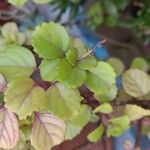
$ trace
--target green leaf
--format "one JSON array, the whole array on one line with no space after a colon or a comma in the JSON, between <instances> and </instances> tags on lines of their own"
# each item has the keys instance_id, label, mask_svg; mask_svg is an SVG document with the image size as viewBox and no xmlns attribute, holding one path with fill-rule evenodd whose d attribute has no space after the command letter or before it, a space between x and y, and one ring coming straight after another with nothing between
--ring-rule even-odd
<instances>
[{"instance_id":1,"label":"green leaf","mask_svg":"<svg viewBox=\"0 0 150 150\"><path fill-rule=\"evenodd\" d=\"M125 115L120 117L114 118L109 120L109 125L107 131L107 135L108 137L113 136L117 137L124 133L129 127L130 123L130 121L127 115Z\"/></svg>"},{"instance_id":2,"label":"green leaf","mask_svg":"<svg viewBox=\"0 0 150 150\"><path fill-rule=\"evenodd\" d=\"M114 100L116 98L118 91L117 86L115 85L111 85L113 86L109 88L109 86L107 90L108 91L102 92L104 93L94 94L94 96L98 101L103 102L108 102Z\"/></svg>"},{"instance_id":3,"label":"green leaf","mask_svg":"<svg viewBox=\"0 0 150 150\"><path fill-rule=\"evenodd\" d=\"M36 27L35 31L33 31L32 40L33 45L35 52L36 52L40 55L39 56L47 59L51 59L63 57L64 53L65 52L67 51L69 43L69 36L67 32L64 27L57 23L51 22L49 23L43 23L43 24Z\"/></svg>"},{"instance_id":4,"label":"green leaf","mask_svg":"<svg viewBox=\"0 0 150 150\"><path fill-rule=\"evenodd\" d=\"M129 104L125 106L125 111L128 116L129 117L131 121L141 119L141 118L146 116L150 116L150 110L146 109L145 109L140 106Z\"/></svg>"},{"instance_id":5,"label":"green leaf","mask_svg":"<svg viewBox=\"0 0 150 150\"><path fill-rule=\"evenodd\" d=\"M4 50L2 51L0 51L0 69L1 75L2 73L5 78L5 79L9 81L13 79L14 78L21 76L30 76L34 71L36 67L36 64L35 59L32 53L26 48L13 45L2 49Z\"/></svg>"},{"instance_id":6,"label":"green leaf","mask_svg":"<svg viewBox=\"0 0 150 150\"><path fill-rule=\"evenodd\" d=\"M145 71L145 72L148 71L149 67L149 65L147 61L143 58L142 57L138 57L134 59L133 60L131 66L131 68L138 69Z\"/></svg>"},{"instance_id":7,"label":"green leaf","mask_svg":"<svg viewBox=\"0 0 150 150\"><path fill-rule=\"evenodd\" d=\"M87 79L87 75L86 71L82 70L78 67L77 66L73 66L69 63L68 63L66 59L64 59L60 61L58 68L58 81L59 81L65 85L66 86L71 88L75 88L80 86L85 83L86 79Z\"/></svg>"},{"instance_id":8,"label":"green leaf","mask_svg":"<svg viewBox=\"0 0 150 150\"><path fill-rule=\"evenodd\" d=\"M78 56L77 51L78 50L76 50L72 48L73 49L69 49L66 53L66 58L69 63L74 66L76 65L77 59L77 54Z\"/></svg>"},{"instance_id":9,"label":"green leaf","mask_svg":"<svg viewBox=\"0 0 150 150\"><path fill-rule=\"evenodd\" d=\"M19 77L9 83L8 84L7 89L5 93L5 99L4 97L5 105L9 110L10 110L14 112L18 115L19 119L26 119L26 117L31 115L34 111L43 110L41 109L45 108L47 101L47 95L45 91L41 87L37 86L31 78L25 77Z\"/></svg>"},{"instance_id":10,"label":"green leaf","mask_svg":"<svg viewBox=\"0 0 150 150\"><path fill-rule=\"evenodd\" d=\"M143 99L145 95L146 96L150 91L150 79L148 75L149 74L147 74L143 71L136 69L131 69L127 71L126 71L123 76L123 87L126 92L130 95L134 97L143 97Z\"/></svg>"},{"instance_id":11,"label":"green leaf","mask_svg":"<svg viewBox=\"0 0 150 150\"><path fill-rule=\"evenodd\" d=\"M7 1L13 5L20 7L24 5L27 1L28 0L9 0Z\"/></svg>"},{"instance_id":12,"label":"green leaf","mask_svg":"<svg viewBox=\"0 0 150 150\"><path fill-rule=\"evenodd\" d=\"M59 144L64 140L64 136L66 127L65 122L59 118L56 117L51 114L47 113L40 113L36 112L35 115L32 129L31 136L31 143L34 148L40 150L51 150L54 146Z\"/></svg>"},{"instance_id":13,"label":"green leaf","mask_svg":"<svg viewBox=\"0 0 150 150\"><path fill-rule=\"evenodd\" d=\"M87 137L90 142L96 142L101 139L102 136L104 131L104 127L101 125L98 127L87 136L89 137Z\"/></svg>"},{"instance_id":14,"label":"green leaf","mask_svg":"<svg viewBox=\"0 0 150 150\"><path fill-rule=\"evenodd\" d=\"M72 117L68 123L67 124L66 132L65 137L65 139L68 139L66 140L74 138L76 135L80 133L84 126L90 121L91 117L91 110L88 106L84 105L82 105L78 113Z\"/></svg>"},{"instance_id":15,"label":"green leaf","mask_svg":"<svg viewBox=\"0 0 150 150\"><path fill-rule=\"evenodd\" d=\"M87 50L82 42L79 38L75 38L73 39L72 40L72 47L76 49L77 49L78 53L78 59L80 59L85 53L86 55Z\"/></svg>"},{"instance_id":16,"label":"green leaf","mask_svg":"<svg viewBox=\"0 0 150 150\"><path fill-rule=\"evenodd\" d=\"M124 64L123 63L120 59L113 57L111 59L110 57L107 61L114 69L117 75L120 76L123 72L125 68Z\"/></svg>"},{"instance_id":17,"label":"green leaf","mask_svg":"<svg viewBox=\"0 0 150 150\"><path fill-rule=\"evenodd\" d=\"M53 0L33 0L35 3L42 4L48 3L52 1Z\"/></svg>"},{"instance_id":18,"label":"green leaf","mask_svg":"<svg viewBox=\"0 0 150 150\"><path fill-rule=\"evenodd\" d=\"M58 84L53 85L47 90L48 98L47 110L53 114L63 119L65 119L67 120L72 116L77 113L80 107L81 98L80 93L77 89L75 89L67 88L61 84L57 83ZM60 108L61 105L61 110Z\"/></svg>"},{"instance_id":19,"label":"green leaf","mask_svg":"<svg viewBox=\"0 0 150 150\"><path fill-rule=\"evenodd\" d=\"M110 87L112 87L116 82L116 75L113 69L108 63L101 61L100 60L95 68L91 68L89 72L88 73L87 85L90 90L97 94L101 94L109 92Z\"/></svg>"},{"instance_id":20,"label":"green leaf","mask_svg":"<svg viewBox=\"0 0 150 150\"><path fill-rule=\"evenodd\" d=\"M0 139L0 148L5 149L9 149L14 148L17 144L18 139L19 141L19 127L17 118L15 114L9 110L5 108L0 108L0 136L1 134Z\"/></svg>"},{"instance_id":21,"label":"green leaf","mask_svg":"<svg viewBox=\"0 0 150 150\"><path fill-rule=\"evenodd\" d=\"M90 55L91 56L88 56L85 58L79 61L78 64L79 68L83 69L84 70L90 70L92 68L96 67L98 62L94 56Z\"/></svg>"},{"instance_id":22,"label":"green leaf","mask_svg":"<svg viewBox=\"0 0 150 150\"><path fill-rule=\"evenodd\" d=\"M103 103L105 104L102 104L99 106L95 108L93 112L95 113L100 112L106 114L108 114L112 112L113 110L112 106L108 103Z\"/></svg>"},{"instance_id":23,"label":"green leaf","mask_svg":"<svg viewBox=\"0 0 150 150\"><path fill-rule=\"evenodd\" d=\"M57 68L60 60L58 59L54 59L52 60L43 60L39 68L40 68L40 70L41 76L44 81L48 81L52 82L57 81Z\"/></svg>"}]
</instances>

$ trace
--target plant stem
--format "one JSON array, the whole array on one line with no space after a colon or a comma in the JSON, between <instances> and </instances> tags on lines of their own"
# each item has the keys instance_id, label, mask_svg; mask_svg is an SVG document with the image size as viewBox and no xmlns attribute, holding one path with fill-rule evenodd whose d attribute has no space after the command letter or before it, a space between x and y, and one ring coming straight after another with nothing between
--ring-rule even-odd
<instances>
[{"instance_id":1,"label":"plant stem","mask_svg":"<svg viewBox=\"0 0 150 150\"><path fill-rule=\"evenodd\" d=\"M138 127L137 132L137 134L134 148L140 147L141 134L142 128L142 119L140 119L138 123L137 129Z\"/></svg>"},{"instance_id":2,"label":"plant stem","mask_svg":"<svg viewBox=\"0 0 150 150\"><path fill-rule=\"evenodd\" d=\"M102 44L106 42L108 40L105 39L99 42L92 48L87 51L87 53L80 58L78 59L81 60L88 56L94 51L98 48L102 47Z\"/></svg>"}]
</instances>

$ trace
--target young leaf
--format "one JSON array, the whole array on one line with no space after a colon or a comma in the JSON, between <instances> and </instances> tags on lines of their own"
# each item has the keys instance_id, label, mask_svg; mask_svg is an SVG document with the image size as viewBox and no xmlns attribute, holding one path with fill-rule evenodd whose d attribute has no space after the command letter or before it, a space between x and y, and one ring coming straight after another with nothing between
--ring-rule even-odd
<instances>
[{"instance_id":1,"label":"young leaf","mask_svg":"<svg viewBox=\"0 0 150 150\"><path fill-rule=\"evenodd\" d=\"M19 127L17 118L14 113L13 113L7 109L5 108L1 108L0 111L0 136L1 134L0 139L0 147L4 149L9 149L14 148L17 144L18 139L19 141Z\"/></svg>"},{"instance_id":2,"label":"young leaf","mask_svg":"<svg viewBox=\"0 0 150 150\"><path fill-rule=\"evenodd\" d=\"M5 78L5 79L9 81L13 79L14 78L21 76L30 76L32 74L36 67L36 64L35 59L32 53L26 48L13 45L8 47L7 48L3 50L5 51L0 51L0 69L1 75L2 73Z\"/></svg>"},{"instance_id":3,"label":"young leaf","mask_svg":"<svg viewBox=\"0 0 150 150\"><path fill-rule=\"evenodd\" d=\"M80 108L80 103L81 99L80 92L76 89L67 88L61 84L57 83L58 84L52 85L47 91L49 100L48 98L48 101L47 110L53 114L61 118L66 119L68 120L70 117L77 113L79 108ZM61 105L61 110L60 108Z\"/></svg>"},{"instance_id":4,"label":"young leaf","mask_svg":"<svg viewBox=\"0 0 150 150\"><path fill-rule=\"evenodd\" d=\"M78 113L77 113L73 116L72 117L67 124L65 138L66 140L74 138L75 136L79 134L85 125L90 121L91 117L91 110L88 106L84 105L82 105Z\"/></svg>"},{"instance_id":5,"label":"young leaf","mask_svg":"<svg viewBox=\"0 0 150 150\"><path fill-rule=\"evenodd\" d=\"M52 60L43 60L39 68L40 68L40 70L41 76L44 81L49 81L53 82L57 81L57 68L60 60L58 59L54 59Z\"/></svg>"},{"instance_id":6,"label":"young leaf","mask_svg":"<svg viewBox=\"0 0 150 150\"><path fill-rule=\"evenodd\" d=\"M134 97L143 97L147 95L150 91L150 77L143 71L136 69L129 69L131 70L126 71L123 76L123 87L126 92L130 95Z\"/></svg>"},{"instance_id":7,"label":"young leaf","mask_svg":"<svg viewBox=\"0 0 150 150\"><path fill-rule=\"evenodd\" d=\"M125 68L124 64L123 63L120 59L113 57L111 59L110 57L107 61L114 69L117 75L120 76L123 72Z\"/></svg>"},{"instance_id":8,"label":"young leaf","mask_svg":"<svg viewBox=\"0 0 150 150\"><path fill-rule=\"evenodd\" d=\"M13 5L20 7L24 5L28 0L9 0L7 1Z\"/></svg>"},{"instance_id":9,"label":"young leaf","mask_svg":"<svg viewBox=\"0 0 150 150\"><path fill-rule=\"evenodd\" d=\"M84 82L85 84L86 78L87 80L87 75L86 71L82 70L78 67L76 66L72 66L69 62L68 63L66 59L64 59L60 61L58 68L58 81L59 81L65 85L66 86L71 88L75 88L81 86Z\"/></svg>"},{"instance_id":10,"label":"young leaf","mask_svg":"<svg viewBox=\"0 0 150 150\"><path fill-rule=\"evenodd\" d=\"M107 131L107 135L108 137L113 136L117 137L118 136L119 136L124 133L124 131L128 129L130 124L130 121L128 116L126 115L123 116L115 118L109 120L109 125Z\"/></svg>"},{"instance_id":11,"label":"young leaf","mask_svg":"<svg viewBox=\"0 0 150 150\"><path fill-rule=\"evenodd\" d=\"M0 92L4 92L6 90L7 84L7 83L5 79L1 73L0 75Z\"/></svg>"},{"instance_id":12,"label":"young leaf","mask_svg":"<svg viewBox=\"0 0 150 150\"><path fill-rule=\"evenodd\" d=\"M96 67L98 62L97 61L95 57L91 55L90 55L85 58L79 61L78 64L79 68L83 69L84 70L90 70L92 68Z\"/></svg>"},{"instance_id":13,"label":"young leaf","mask_svg":"<svg viewBox=\"0 0 150 150\"><path fill-rule=\"evenodd\" d=\"M31 138L31 143L34 147L35 148L41 150L49 150L54 146L60 144L64 139L65 130L66 126L64 121L56 117L51 114L47 113L37 113L39 112L35 113L34 121L32 129Z\"/></svg>"},{"instance_id":14,"label":"young leaf","mask_svg":"<svg viewBox=\"0 0 150 150\"><path fill-rule=\"evenodd\" d=\"M8 84L7 89L5 93L5 97L4 99L6 107L14 112L18 115L19 119L26 119L26 117L30 115L35 111L41 110L41 109L45 108L45 106L47 102L47 95L45 91L40 87L36 85L32 79L27 77L21 77L17 78Z\"/></svg>"},{"instance_id":15,"label":"young leaf","mask_svg":"<svg viewBox=\"0 0 150 150\"><path fill-rule=\"evenodd\" d=\"M74 48L70 49L66 52L66 58L69 63L74 66L75 66L75 65L77 61L77 54L78 54L76 49L72 49Z\"/></svg>"},{"instance_id":16,"label":"young leaf","mask_svg":"<svg viewBox=\"0 0 150 150\"><path fill-rule=\"evenodd\" d=\"M145 71L148 71L149 67L149 65L147 61L143 58L142 57L138 57L134 59L133 60L131 66L131 68L138 69Z\"/></svg>"},{"instance_id":17,"label":"young leaf","mask_svg":"<svg viewBox=\"0 0 150 150\"><path fill-rule=\"evenodd\" d=\"M64 53L65 52L67 51L69 43L69 36L67 32L64 27L56 23L52 22L48 23L44 23L41 25L37 26L34 32L33 33L32 37L32 41L34 49L39 55L41 57L48 59L53 59L63 57Z\"/></svg>"},{"instance_id":18,"label":"young leaf","mask_svg":"<svg viewBox=\"0 0 150 150\"><path fill-rule=\"evenodd\" d=\"M109 91L110 87L112 87L116 82L116 75L113 69L108 63L100 61L95 68L91 68L88 74L87 82L86 82L89 89L95 93L99 94L100 92L100 94L107 93Z\"/></svg>"},{"instance_id":19,"label":"young leaf","mask_svg":"<svg viewBox=\"0 0 150 150\"><path fill-rule=\"evenodd\" d=\"M98 127L87 136L89 137L87 137L90 142L96 142L101 139L102 135L104 131L104 127L101 125Z\"/></svg>"},{"instance_id":20,"label":"young leaf","mask_svg":"<svg viewBox=\"0 0 150 150\"><path fill-rule=\"evenodd\" d=\"M125 111L126 115L127 114L131 121L141 119L141 118L146 116L150 116L150 110L148 110L136 105L128 104L127 106L126 104Z\"/></svg>"},{"instance_id":21,"label":"young leaf","mask_svg":"<svg viewBox=\"0 0 150 150\"><path fill-rule=\"evenodd\" d=\"M95 113L100 112L106 114L108 114L112 112L113 111L112 107L109 103L105 103L103 104L102 104L99 106L95 108L93 112Z\"/></svg>"}]
</instances>

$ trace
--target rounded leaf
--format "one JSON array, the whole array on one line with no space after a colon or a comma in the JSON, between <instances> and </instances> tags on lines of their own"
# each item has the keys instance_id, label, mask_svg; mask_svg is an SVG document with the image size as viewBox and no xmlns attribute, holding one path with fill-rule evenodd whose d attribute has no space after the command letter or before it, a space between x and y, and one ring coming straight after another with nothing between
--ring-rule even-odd
<instances>
[{"instance_id":1,"label":"rounded leaf","mask_svg":"<svg viewBox=\"0 0 150 150\"><path fill-rule=\"evenodd\" d=\"M53 85L47 90L48 98L47 110L53 114L63 119L67 119L67 120L72 116L78 112L78 110L80 107L81 98L80 93L77 89L68 88L62 85L63 84L56 83L58 84ZM61 105L61 110L60 108Z\"/></svg>"},{"instance_id":2,"label":"rounded leaf","mask_svg":"<svg viewBox=\"0 0 150 150\"><path fill-rule=\"evenodd\" d=\"M60 144L64 139L65 130L66 126L64 121L56 117L51 114L47 113L37 113L39 112L35 113L33 125L31 135L31 143L33 147L39 150L49 150L56 145Z\"/></svg>"},{"instance_id":3,"label":"rounded leaf","mask_svg":"<svg viewBox=\"0 0 150 150\"><path fill-rule=\"evenodd\" d=\"M143 71L136 69L131 69L127 71L126 71L123 76L123 87L126 92L130 95L134 97L143 97L147 95L150 91L150 77Z\"/></svg>"},{"instance_id":4,"label":"rounded leaf","mask_svg":"<svg viewBox=\"0 0 150 150\"><path fill-rule=\"evenodd\" d=\"M141 57L136 57L138 58L133 59L131 66L131 68L138 69L145 71L148 71L149 67L150 68L148 63L145 59Z\"/></svg>"},{"instance_id":5,"label":"rounded leaf","mask_svg":"<svg viewBox=\"0 0 150 150\"><path fill-rule=\"evenodd\" d=\"M64 53L65 52L67 51L69 43L69 36L67 32L64 27L57 23L51 22L49 23L43 23L43 24L36 27L35 31L33 31L32 37L32 41L35 52L36 52L40 55L39 56L47 59L51 59L63 57Z\"/></svg>"},{"instance_id":6,"label":"rounded leaf","mask_svg":"<svg viewBox=\"0 0 150 150\"><path fill-rule=\"evenodd\" d=\"M90 72L89 70L88 75L87 82L86 82L89 89L95 93L98 94L100 93L101 94L109 92L110 86L111 88L114 84L115 86L116 80L116 75L113 69L108 63L101 61L99 61L96 67L90 69Z\"/></svg>"},{"instance_id":7,"label":"rounded leaf","mask_svg":"<svg viewBox=\"0 0 150 150\"><path fill-rule=\"evenodd\" d=\"M0 139L0 148L6 149L10 149L15 147L17 144L18 139L19 141L19 128L18 121L16 115L7 109L5 108L1 108L0 111L0 136L1 134Z\"/></svg>"},{"instance_id":8,"label":"rounded leaf","mask_svg":"<svg viewBox=\"0 0 150 150\"><path fill-rule=\"evenodd\" d=\"M21 76L30 76L34 71L36 67L36 64L35 59L32 53L26 48L18 46L12 45L5 48L4 47L3 51L0 51L0 72L5 78L5 79L9 81L14 78Z\"/></svg>"}]
</instances>

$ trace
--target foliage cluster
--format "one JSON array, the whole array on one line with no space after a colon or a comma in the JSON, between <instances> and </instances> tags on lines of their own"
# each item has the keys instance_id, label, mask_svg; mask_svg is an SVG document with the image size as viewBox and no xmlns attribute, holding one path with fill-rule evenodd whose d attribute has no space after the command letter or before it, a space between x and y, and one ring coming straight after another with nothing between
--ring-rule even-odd
<instances>
[{"instance_id":1,"label":"foliage cluster","mask_svg":"<svg viewBox=\"0 0 150 150\"><path fill-rule=\"evenodd\" d=\"M149 104L150 96L150 78L148 72L149 68L149 64L144 58L137 58L133 60L130 69L126 70L121 60L117 58L110 58L104 61L97 60L93 54L93 50L85 47L83 43L78 39L70 37L68 33L64 27L58 23L50 22L37 26L33 32L29 31L20 33L15 23L8 23L1 27L0 50L0 85L1 97L0 120L0 147L4 149L22 150L27 148L31 149L48 150L66 140L71 139L80 133L84 126L91 122L97 123L96 129L90 133L87 138L90 142L95 142L104 137L119 136L125 132L135 120L141 120L146 117L150 116L150 108ZM118 90L117 81L122 78L122 86ZM144 135L145 127L148 131L150 125L142 126ZM100 41L97 45L102 46Z\"/></svg>"}]
</instances>

